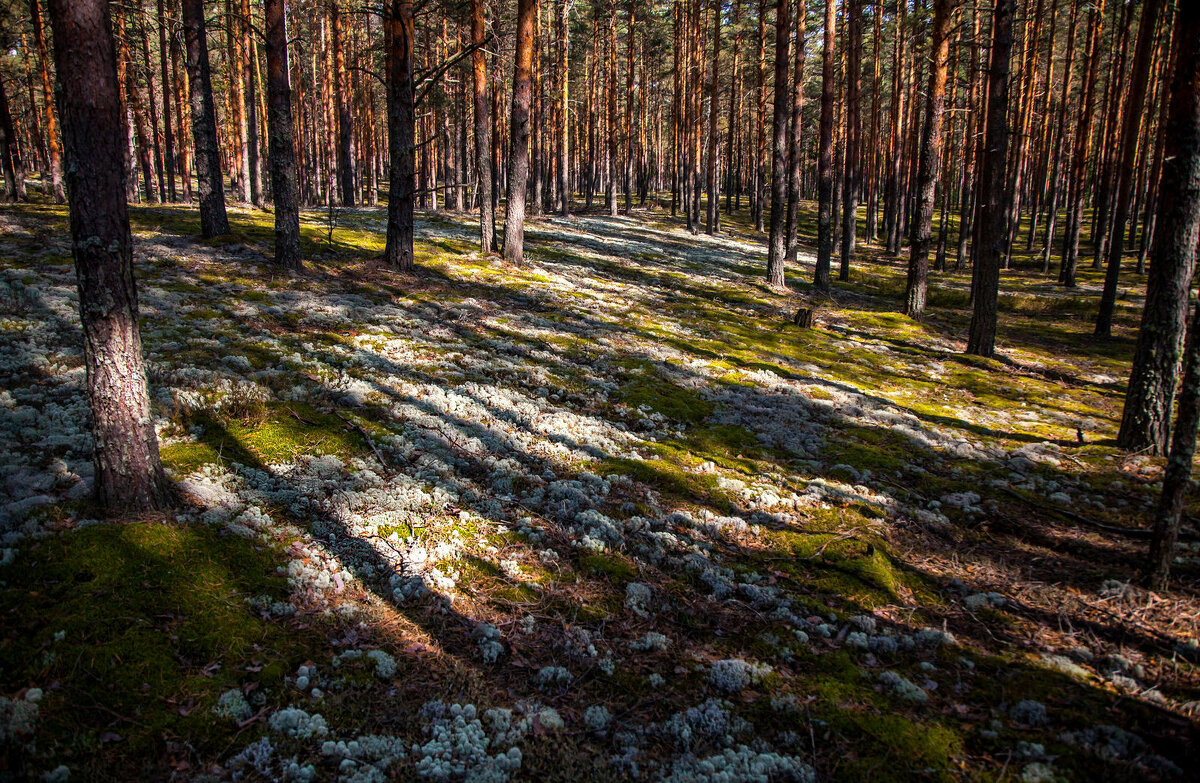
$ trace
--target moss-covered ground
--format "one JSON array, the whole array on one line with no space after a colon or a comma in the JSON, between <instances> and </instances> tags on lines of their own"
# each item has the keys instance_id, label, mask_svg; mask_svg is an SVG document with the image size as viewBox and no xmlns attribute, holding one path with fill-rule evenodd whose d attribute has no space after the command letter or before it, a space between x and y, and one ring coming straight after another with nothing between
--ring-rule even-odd
<instances>
[{"instance_id":1,"label":"moss-covered ground","mask_svg":"<svg viewBox=\"0 0 1200 783\"><path fill-rule=\"evenodd\" d=\"M0 409L12 502L0 518L0 695L15 705L40 688L36 723L28 730L0 726L0 780L33 778L65 764L73 780L254 778L240 758L258 738L330 781L356 768L270 727L270 716L290 705L324 716L332 737L400 736L410 751L378 774L405 781L419 775L431 701L554 710L566 721L513 740L524 755L516 780L662 779L685 760L746 748L790 757L823 780L1054 780L1187 779L1196 773L1200 557L1190 528L1171 589L1160 596L1133 588L1162 462L1114 448L1144 279L1123 275L1113 339L1090 337L1102 273L1085 267L1071 292L1042 275L1036 247L1002 275L997 359L965 357L970 268L933 273L928 317L916 322L899 314L904 264L866 241L846 281L817 296L807 245L783 292L764 286L764 242L736 212L720 237L693 236L662 211L531 221L523 266L476 253L470 215L419 215L416 275L400 276L380 265L385 217L379 209L301 215L305 272L284 275L270 265L271 213L234 208L234 235L201 243L195 210L181 205L131 208L143 328L163 461L178 489L175 509L149 517L99 521L85 494L89 453L65 209L35 204L1 210ZM746 723L726 737L683 741L667 727L672 717L712 697ZM712 663L724 658L769 664L772 673L739 691L716 688ZM398 666L381 679L363 662L332 664L344 650L385 650ZM236 720L215 715L217 699L240 690L251 710ZM486 622L503 634L499 660L486 659L478 631ZM547 689L534 676L551 664L571 671L570 684ZM589 729L583 711L601 704L615 717L603 732ZM316 664L320 692L297 688L298 668ZM910 701L880 675L894 671L920 692ZM814 329L792 326L792 311L815 307ZM665 649L637 646L652 631L669 638ZM1046 715L1030 721L1018 705L1032 699ZM811 239L813 205L806 205L801 238ZM649 589L649 605L630 599L639 585Z\"/></svg>"}]
</instances>

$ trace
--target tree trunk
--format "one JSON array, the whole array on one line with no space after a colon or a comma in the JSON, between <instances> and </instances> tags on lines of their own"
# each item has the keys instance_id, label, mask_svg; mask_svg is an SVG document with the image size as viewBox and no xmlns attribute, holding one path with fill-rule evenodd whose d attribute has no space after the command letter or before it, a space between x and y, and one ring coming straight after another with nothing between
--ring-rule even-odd
<instances>
[{"instance_id":1,"label":"tree trunk","mask_svg":"<svg viewBox=\"0 0 1200 783\"><path fill-rule=\"evenodd\" d=\"M967 353L987 357L994 355L1000 264L1006 251L1008 199L1006 169L1008 134L1007 118L1009 70L1012 44L1013 0L996 0L992 27L992 46L989 74L986 127L977 198L977 226L973 286L974 307L969 330Z\"/></svg>"},{"instance_id":2,"label":"tree trunk","mask_svg":"<svg viewBox=\"0 0 1200 783\"><path fill-rule=\"evenodd\" d=\"M796 19L796 48L794 64L794 81L792 89L792 102L788 205L786 225L786 239L787 255L793 257L799 264L799 243L797 237L801 195L801 178L803 163L803 102L804 74L806 55L805 43L806 21L806 0L797 0Z\"/></svg>"},{"instance_id":3,"label":"tree trunk","mask_svg":"<svg viewBox=\"0 0 1200 783\"><path fill-rule=\"evenodd\" d=\"M510 116L510 145L508 179L506 194L506 214L503 256L512 263L520 263L523 259L524 226L529 160L529 116L531 96L531 75L533 40L533 19L536 0L518 0L515 61L512 106ZM615 214L615 192L610 184L610 210ZM615 116L615 94L610 113ZM610 60L615 60L615 54L610 53Z\"/></svg>"},{"instance_id":4,"label":"tree trunk","mask_svg":"<svg viewBox=\"0 0 1200 783\"><path fill-rule=\"evenodd\" d=\"M0 78L0 166L2 166L5 185L5 197L11 201L22 201L26 199L23 167L18 149L6 90L2 78Z\"/></svg>"},{"instance_id":5,"label":"tree trunk","mask_svg":"<svg viewBox=\"0 0 1200 783\"><path fill-rule=\"evenodd\" d=\"M753 211L756 231L763 232L765 225L764 211L766 168L765 110L766 102L766 56L765 52L767 0L759 0L758 23L758 48L756 82L756 134L755 138Z\"/></svg>"},{"instance_id":6,"label":"tree trunk","mask_svg":"<svg viewBox=\"0 0 1200 783\"><path fill-rule=\"evenodd\" d=\"M142 174L143 186L142 196L146 202L155 203L159 200L155 185L151 151L152 147L151 140L152 135L142 103L137 78L137 71L132 60L128 43L128 37L134 33L130 29L127 34L120 37L118 42L119 52L125 63L124 75L126 101L133 120L133 129L136 141L137 161Z\"/></svg>"},{"instance_id":7,"label":"tree trunk","mask_svg":"<svg viewBox=\"0 0 1200 783\"><path fill-rule=\"evenodd\" d=\"M1181 15L1176 21L1176 52L1190 59L1176 62L1164 141L1162 173L1159 185L1158 240L1153 247L1145 305L1126 396L1118 447L1160 455L1167 451L1172 402L1177 380L1197 243L1200 234L1200 70L1193 61L1198 56L1196 36L1197 14ZM1193 327L1191 340L1200 339L1200 332ZM1191 34L1191 41L1179 40Z\"/></svg>"},{"instance_id":8,"label":"tree trunk","mask_svg":"<svg viewBox=\"0 0 1200 783\"><path fill-rule=\"evenodd\" d=\"M40 83L43 100L44 126L46 135L52 198L57 203L64 203L66 199L63 183L62 166L62 157L54 105L53 87L48 64L49 58L41 17L39 0L30 0L30 12L39 68Z\"/></svg>"},{"instance_id":9,"label":"tree trunk","mask_svg":"<svg viewBox=\"0 0 1200 783\"><path fill-rule=\"evenodd\" d=\"M485 0L471 0L471 17L472 45L476 47L472 55L474 122L474 132L477 174L479 185L481 251L485 254L495 251L495 219L491 162L489 118L489 104L487 92L486 54L484 50L485 34Z\"/></svg>"},{"instance_id":10,"label":"tree trunk","mask_svg":"<svg viewBox=\"0 0 1200 783\"><path fill-rule=\"evenodd\" d=\"M823 60L822 65L822 91L819 133L818 174L818 203L817 254L814 281L815 287L821 291L828 291L831 284L831 265L833 252L834 214L833 206L834 190L833 146L834 140L834 64L836 33L836 0L825 0L826 4Z\"/></svg>"},{"instance_id":11,"label":"tree trunk","mask_svg":"<svg viewBox=\"0 0 1200 783\"><path fill-rule=\"evenodd\" d=\"M778 0L776 7L776 28L775 75L771 189L772 193L767 277L769 285L781 288L785 286L787 188L789 159L788 135L789 109L789 47L790 39L789 0Z\"/></svg>"},{"instance_id":12,"label":"tree trunk","mask_svg":"<svg viewBox=\"0 0 1200 783\"><path fill-rule=\"evenodd\" d=\"M721 20L721 0L713 0L713 44L711 78L709 89L709 116L707 178L706 186L708 199L706 219L706 233L713 236L719 229L719 198L717 184L717 166L719 150L718 120L719 116Z\"/></svg>"},{"instance_id":13,"label":"tree trunk","mask_svg":"<svg viewBox=\"0 0 1200 783\"><path fill-rule=\"evenodd\" d=\"M1160 188L1158 219L1160 233L1151 270L1159 266L1180 270L1192 268L1200 235L1200 5L1184 2L1176 8L1173 61L1177 64L1172 83L1167 146ZM1200 415L1200 307L1198 303L1189 330L1177 421L1170 454L1166 467L1145 576L1149 588L1157 590L1164 588L1174 553L1185 495L1189 485ZM1185 301L1188 285L1185 281L1182 287Z\"/></svg>"},{"instance_id":14,"label":"tree trunk","mask_svg":"<svg viewBox=\"0 0 1200 783\"><path fill-rule=\"evenodd\" d=\"M846 282L850 276L850 261L856 246L856 239L860 157L859 124L860 60L862 44L862 0L846 0L846 13L848 32L846 67L846 138L844 156L844 189L843 193L841 261L839 279Z\"/></svg>"},{"instance_id":15,"label":"tree trunk","mask_svg":"<svg viewBox=\"0 0 1200 783\"><path fill-rule=\"evenodd\" d=\"M389 77L388 128L390 165L387 232L384 262L395 271L410 272L414 269L414 229L413 214L415 189L415 113L413 87L413 0L392 0L390 17L387 21L390 71Z\"/></svg>"},{"instance_id":16,"label":"tree trunk","mask_svg":"<svg viewBox=\"0 0 1200 783\"><path fill-rule=\"evenodd\" d=\"M68 182L70 220L84 340L84 353L92 427L96 499L109 515L143 512L166 508L168 499L149 399L140 334L123 166L126 132L116 72L116 56L106 0L50 0Z\"/></svg>"},{"instance_id":17,"label":"tree trunk","mask_svg":"<svg viewBox=\"0 0 1200 783\"><path fill-rule=\"evenodd\" d=\"M227 218L214 111L204 13L204 0L182 0L183 19L190 91L191 111L202 236L208 238L229 233L229 224Z\"/></svg>"},{"instance_id":18,"label":"tree trunk","mask_svg":"<svg viewBox=\"0 0 1200 783\"><path fill-rule=\"evenodd\" d=\"M570 150L569 55L569 13L571 0L560 0L558 29L559 61L561 84L561 114L558 186L560 197L561 214L565 217L570 217ZM483 0L472 0L480 5ZM477 108L479 104L478 97L476 103Z\"/></svg>"},{"instance_id":19,"label":"tree trunk","mask_svg":"<svg viewBox=\"0 0 1200 783\"><path fill-rule=\"evenodd\" d=\"M262 175L260 157L259 119L258 104L259 82L258 61L256 43L251 36L251 13L249 0L241 0L239 27L245 67L242 77L245 84L247 127L247 135L246 139L250 197L250 202L256 206L262 204Z\"/></svg>"},{"instance_id":20,"label":"tree trunk","mask_svg":"<svg viewBox=\"0 0 1200 783\"><path fill-rule=\"evenodd\" d=\"M932 221L940 162L942 127L949 56L949 32L954 0L934 0L934 15L930 51L932 56L917 185L917 216L913 225L906 291L905 314L913 318L920 318L925 311L929 269L929 251L932 232Z\"/></svg>"},{"instance_id":21,"label":"tree trunk","mask_svg":"<svg viewBox=\"0 0 1200 783\"><path fill-rule=\"evenodd\" d=\"M1082 111L1079 122L1068 183L1067 213L1059 282L1069 288L1075 287L1084 196L1086 185L1085 179L1091 139L1091 126L1093 117L1101 36L1103 29L1104 6L1105 0L1096 0L1089 20L1090 36L1087 64L1084 73Z\"/></svg>"},{"instance_id":22,"label":"tree trunk","mask_svg":"<svg viewBox=\"0 0 1200 783\"><path fill-rule=\"evenodd\" d=\"M1164 0L1146 0L1143 7L1134 57L1128 98L1126 104L1120 144L1120 154L1116 176L1116 199L1111 228L1108 233L1106 277L1094 333L1095 337L1110 337L1125 237L1125 225L1128 218L1134 183L1134 169L1146 90L1154 47L1154 39L1158 16Z\"/></svg>"},{"instance_id":23,"label":"tree trunk","mask_svg":"<svg viewBox=\"0 0 1200 783\"><path fill-rule=\"evenodd\" d=\"M298 213L298 178L294 148L292 108L287 47L287 31L284 6L284 0L265 0L265 38L267 62L267 83L270 166L275 225L275 262L284 268L298 270L302 267Z\"/></svg>"}]
</instances>

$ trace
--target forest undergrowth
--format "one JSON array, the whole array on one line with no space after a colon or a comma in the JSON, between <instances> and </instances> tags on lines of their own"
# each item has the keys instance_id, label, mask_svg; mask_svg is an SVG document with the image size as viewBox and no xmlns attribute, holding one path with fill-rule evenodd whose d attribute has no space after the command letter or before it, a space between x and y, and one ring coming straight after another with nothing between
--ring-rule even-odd
<instances>
[{"instance_id":1,"label":"forest undergrowth","mask_svg":"<svg viewBox=\"0 0 1200 783\"><path fill-rule=\"evenodd\" d=\"M924 321L900 316L905 264L867 249L828 297L810 291L812 257L789 271L790 291L765 287L762 242L733 214L722 237L693 236L657 211L530 222L519 267L476 252L474 217L424 213L417 218L417 274L404 277L380 265L385 225L378 210L302 213L304 274L284 274L270 264L271 215L233 209L234 236L201 242L194 209L131 206L142 328L158 433L179 498L174 514L98 523L89 507L91 451L77 300L65 208L31 204L0 211L0 531L0 777L69 779L520 780L1171 780L1195 775L1200 679L1200 537L1190 516L1170 591L1150 594L1130 583L1144 555L1163 462L1114 447L1144 282L1130 273L1110 341L1090 337L1102 273L1082 270L1080 289L1068 293L1034 271L1003 275L997 360L964 356L970 270L936 273ZM814 329L791 325L798 307L816 309ZM816 205L805 204L801 240L810 242Z\"/></svg>"}]
</instances>

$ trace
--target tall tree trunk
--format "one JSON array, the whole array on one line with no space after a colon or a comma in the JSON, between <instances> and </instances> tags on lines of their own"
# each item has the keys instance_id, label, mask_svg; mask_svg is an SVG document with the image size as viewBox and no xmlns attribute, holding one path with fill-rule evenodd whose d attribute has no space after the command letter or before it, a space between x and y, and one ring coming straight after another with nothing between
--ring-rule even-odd
<instances>
[{"instance_id":1,"label":"tall tree trunk","mask_svg":"<svg viewBox=\"0 0 1200 783\"><path fill-rule=\"evenodd\" d=\"M789 0L778 0L776 7L776 24L775 75L771 191L772 195L767 276L769 285L782 288L785 284L787 189L789 159L789 149L787 141L789 116L789 70L790 66L789 49L790 37Z\"/></svg>"},{"instance_id":2,"label":"tall tree trunk","mask_svg":"<svg viewBox=\"0 0 1200 783\"><path fill-rule=\"evenodd\" d=\"M1151 268L1164 267L1166 276L1181 279L1180 271L1193 268L1197 244L1200 239L1200 5L1185 2L1177 5L1172 59L1176 64L1172 83L1165 156L1160 186L1158 220L1160 234ZM1189 329L1177 420L1171 449L1165 472L1145 576L1150 589L1160 590L1164 587L1174 555L1185 494L1189 486L1200 413L1200 307L1198 303ZM1177 296L1186 302L1188 282L1173 287Z\"/></svg>"},{"instance_id":3,"label":"tall tree trunk","mask_svg":"<svg viewBox=\"0 0 1200 783\"><path fill-rule=\"evenodd\" d=\"M1154 47L1154 37L1163 0L1146 0L1142 12L1120 142L1120 155L1116 177L1116 200L1111 229L1108 233L1106 276L1094 336L1105 338L1110 336L1125 238L1125 225L1128 218L1134 185L1134 169L1146 90Z\"/></svg>"},{"instance_id":4,"label":"tall tree trunk","mask_svg":"<svg viewBox=\"0 0 1200 783\"><path fill-rule=\"evenodd\" d=\"M1084 196L1086 189L1085 177L1092 136L1091 127L1093 119L1101 36L1103 29L1104 7L1105 0L1095 0L1089 20L1091 33L1082 89L1082 111L1079 121L1068 182L1067 212L1059 282L1069 288L1075 287Z\"/></svg>"},{"instance_id":5,"label":"tall tree trunk","mask_svg":"<svg viewBox=\"0 0 1200 783\"><path fill-rule=\"evenodd\" d=\"M831 265L833 252L834 212L833 208L834 186L833 148L834 140L834 64L836 33L836 0L825 0L826 8L824 30L821 109L819 131L818 171L818 203L817 254L814 281L815 287L821 291L829 290L831 283Z\"/></svg>"},{"instance_id":6,"label":"tall tree trunk","mask_svg":"<svg viewBox=\"0 0 1200 783\"><path fill-rule=\"evenodd\" d=\"M1006 250L1008 199L1006 169L1008 134L1007 113L1009 94L1009 75L1012 44L1013 0L996 0L992 28L992 40L985 135L977 198L978 211L973 286L974 307L969 330L967 353L987 357L994 355L1000 265Z\"/></svg>"},{"instance_id":7,"label":"tall tree trunk","mask_svg":"<svg viewBox=\"0 0 1200 783\"><path fill-rule=\"evenodd\" d=\"M158 117L153 65L150 57L149 40L144 9L139 2L136 10L137 24L143 59L144 75L147 87L147 104L149 116L149 129L152 140L154 164L158 188L158 200L164 202L168 199L165 178L163 156L158 134Z\"/></svg>"},{"instance_id":8,"label":"tall tree trunk","mask_svg":"<svg viewBox=\"0 0 1200 783\"><path fill-rule=\"evenodd\" d=\"M471 18L472 44L475 48L472 58L474 121L474 132L477 175L479 183L480 225L481 251L486 254L496 250L495 225L489 120L489 104L487 92L486 54L484 50L485 34L485 0L471 0Z\"/></svg>"},{"instance_id":9,"label":"tall tree trunk","mask_svg":"<svg viewBox=\"0 0 1200 783\"><path fill-rule=\"evenodd\" d=\"M203 0L182 0L183 20L190 91L191 111L202 236L208 238L228 233L229 227L226 211L216 127L205 24Z\"/></svg>"},{"instance_id":10,"label":"tall tree trunk","mask_svg":"<svg viewBox=\"0 0 1200 783\"><path fill-rule=\"evenodd\" d=\"M606 206L610 216L616 217L618 213L617 194L617 161L619 137L617 131L617 29L615 10L609 20L608 61L606 78L607 88L605 92L607 113L606 114L607 155L606 162Z\"/></svg>"},{"instance_id":11,"label":"tall tree trunk","mask_svg":"<svg viewBox=\"0 0 1200 783\"><path fill-rule=\"evenodd\" d=\"M558 185L560 196L561 213L565 218L570 216L570 135L569 70L569 22L570 0L559 0L558 40L561 87L560 104L561 104ZM472 0L480 4L483 0Z\"/></svg>"},{"instance_id":12,"label":"tall tree trunk","mask_svg":"<svg viewBox=\"0 0 1200 783\"><path fill-rule=\"evenodd\" d=\"M531 75L533 40L533 22L536 0L518 0L515 61L512 103L510 118L510 146L506 204L505 234L503 252L504 258L512 263L520 263L523 259L524 226L529 162L529 116L531 96ZM615 192L611 192L611 211L615 214ZM615 116L615 108L610 108L610 114ZM615 61L615 54L610 54L610 60Z\"/></svg>"},{"instance_id":13,"label":"tall tree trunk","mask_svg":"<svg viewBox=\"0 0 1200 783\"><path fill-rule=\"evenodd\" d=\"M176 173L175 157L176 153L171 102L172 90L169 71L170 65L170 50L168 42L168 28L164 4L164 0L157 0L157 12L156 19L158 28L161 84L162 88L164 141L164 174L167 184L167 197L170 202L178 201L177 187L175 179Z\"/></svg>"},{"instance_id":14,"label":"tall tree trunk","mask_svg":"<svg viewBox=\"0 0 1200 783\"><path fill-rule=\"evenodd\" d=\"M798 222L799 218L801 194L801 178L803 163L803 96L806 53L805 41L807 8L805 0L797 0L796 17L796 45L792 99L788 207L786 226L786 238L787 254L799 262Z\"/></svg>"},{"instance_id":15,"label":"tall tree trunk","mask_svg":"<svg viewBox=\"0 0 1200 783\"><path fill-rule=\"evenodd\" d=\"M22 201L26 199L24 180L24 170L18 148L6 89L2 78L0 78L0 167L2 167L5 184L5 197L12 201Z\"/></svg>"},{"instance_id":16,"label":"tall tree trunk","mask_svg":"<svg viewBox=\"0 0 1200 783\"><path fill-rule=\"evenodd\" d=\"M627 72L626 81L627 85L625 115L623 188L626 214L630 213L632 202L635 130L637 126L635 115L635 99L644 85L639 86L637 82L635 64L636 16L637 0L630 0L628 7L628 36L626 48L627 60Z\"/></svg>"},{"instance_id":17,"label":"tall tree trunk","mask_svg":"<svg viewBox=\"0 0 1200 783\"><path fill-rule=\"evenodd\" d=\"M860 81L860 59L862 43L862 0L846 0L846 14L848 30L846 65L846 137L844 157L844 181L842 226L841 264L838 278L843 281L849 280L851 258L856 248L857 213L860 172L860 145L859 134L860 118L859 103Z\"/></svg>"},{"instance_id":18,"label":"tall tree trunk","mask_svg":"<svg viewBox=\"0 0 1200 783\"><path fill-rule=\"evenodd\" d=\"M1060 166L1066 153L1066 124L1072 80L1076 32L1080 3L1072 0L1072 7L1067 36L1066 50L1056 134L1058 150L1047 149L1047 154L1052 157L1048 182L1049 190L1046 207L1047 214L1042 254L1042 264L1043 274L1049 273L1051 252L1055 239L1058 215Z\"/></svg>"},{"instance_id":19,"label":"tall tree trunk","mask_svg":"<svg viewBox=\"0 0 1200 783\"><path fill-rule=\"evenodd\" d=\"M708 199L706 219L706 233L711 235L719 231L719 197L717 189L717 165L719 150L718 120L719 115L721 20L721 0L713 0L713 46L709 92L710 103L709 108L708 154L707 167L707 193Z\"/></svg>"},{"instance_id":20,"label":"tall tree trunk","mask_svg":"<svg viewBox=\"0 0 1200 783\"><path fill-rule=\"evenodd\" d=\"M355 156L352 119L350 108L350 92L346 67L341 14L338 0L330 0L329 11L335 73L333 74L337 115L337 170L340 189L340 199L343 206L352 207L356 204L355 170Z\"/></svg>"},{"instance_id":21,"label":"tall tree trunk","mask_svg":"<svg viewBox=\"0 0 1200 783\"><path fill-rule=\"evenodd\" d=\"M55 203L64 203L66 199L63 183L62 164L62 157L54 105L53 87L48 64L49 59L42 20L39 0L30 0L30 13L32 22L34 42L36 48L43 102L43 118L47 144L51 190Z\"/></svg>"},{"instance_id":22,"label":"tall tree trunk","mask_svg":"<svg viewBox=\"0 0 1200 783\"><path fill-rule=\"evenodd\" d=\"M389 76L388 125L390 172L387 235L385 249L385 263L394 270L410 273L414 267L414 228L413 215L415 188L415 114L413 84L413 0L392 0L390 17L387 21L390 71Z\"/></svg>"},{"instance_id":23,"label":"tall tree trunk","mask_svg":"<svg viewBox=\"0 0 1200 783\"><path fill-rule=\"evenodd\" d=\"M147 202L154 203L158 201L157 193L155 188L151 140L152 130L149 126L142 103L137 78L137 71L131 56L128 39L135 32L131 29L124 35L120 35L118 41L119 53L125 64L124 72L126 101L133 120L133 128L136 144L137 162L142 174L143 186L142 196Z\"/></svg>"},{"instance_id":24,"label":"tall tree trunk","mask_svg":"<svg viewBox=\"0 0 1200 783\"><path fill-rule=\"evenodd\" d=\"M1200 69L1195 61L1200 55L1200 14L1177 10L1174 47L1176 55L1187 59L1176 61L1167 120L1163 135L1165 145L1158 199L1158 240L1153 244L1146 298L1118 438L1118 447L1160 455L1167 451L1172 401L1176 386L1196 250L1200 232ZM1194 344L1200 337L1200 330L1193 324L1190 337Z\"/></svg>"},{"instance_id":25,"label":"tall tree trunk","mask_svg":"<svg viewBox=\"0 0 1200 783\"><path fill-rule=\"evenodd\" d=\"M251 13L249 0L241 0L239 19L239 29L245 64L243 79L245 84L244 90L246 98L247 132L246 140L250 198L251 204L258 205L262 204L262 175L260 157L259 119L258 106L259 80L257 46L251 35Z\"/></svg>"},{"instance_id":26,"label":"tall tree trunk","mask_svg":"<svg viewBox=\"0 0 1200 783\"><path fill-rule=\"evenodd\" d=\"M106 0L50 0L68 182L70 220L84 340L84 354L92 428L96 499L108 514L153 511L169 505L149 399L140 333L128 213L125 198L124 148L126 133L116 69L116 56Z\"/></svg>"},{"instance_id":27,"label":"tall tree trunk","mask_svg":"<svg viewBox=\"0 0 1200 783\"><path fill-rule=\"evenodd\" d=\"M949 60L949 33L954 0L934 0L934 15L930 51L932 56L917 185L917 215L913 225L906 291L905 314L918 319L924 314L928 283L930 242L932 234L932 221L940 163L942 124L945 106L945 94Z\"/></svg>"},{"instance_id":28,"label":"tall tree trunk","mask_svg":"<svg viewBox=\"0 0 1200 783\"><path fill-rule=\"evenodd\" d=\"M293 137L293 119L287 47L288 40L284 4L284 0L264 0L269 137L269 153L275 225L275 262L284 268L298 270L302 267L298 213L298 180Z\"/></svg>"},{"instance_id":29,"label":"tall tree trunk","mask_svg":"<svg viewBox=\"0 0 1200 783\"><path fill-rule=\"evenodd\" d=\"M765 44L767 34L766 30L767 0L759 0L758 21L758 48L756 82L756 125L754 167L754 183L753 208L756 231L763 232L765 225L764 213L766 170L765 108L766 104L766 63Z\"/></svg>"}]
</instances>

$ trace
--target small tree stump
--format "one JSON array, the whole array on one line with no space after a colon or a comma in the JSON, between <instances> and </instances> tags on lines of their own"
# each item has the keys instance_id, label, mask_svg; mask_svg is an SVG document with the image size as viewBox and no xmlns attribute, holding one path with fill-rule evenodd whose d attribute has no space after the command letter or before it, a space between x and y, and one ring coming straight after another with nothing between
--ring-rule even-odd
<instances>
[{"instance_id":1,"label":"small tree stump","mask_svg":"<svg viewBox=\"0 0 1200 783\"><path fill-rule=\"evenodd\" d=\"M792 319L793 323L801 328L812 328L814 315L814 310L810 308L799 308L796 312Z\"/></svg>"}]
</instances>

